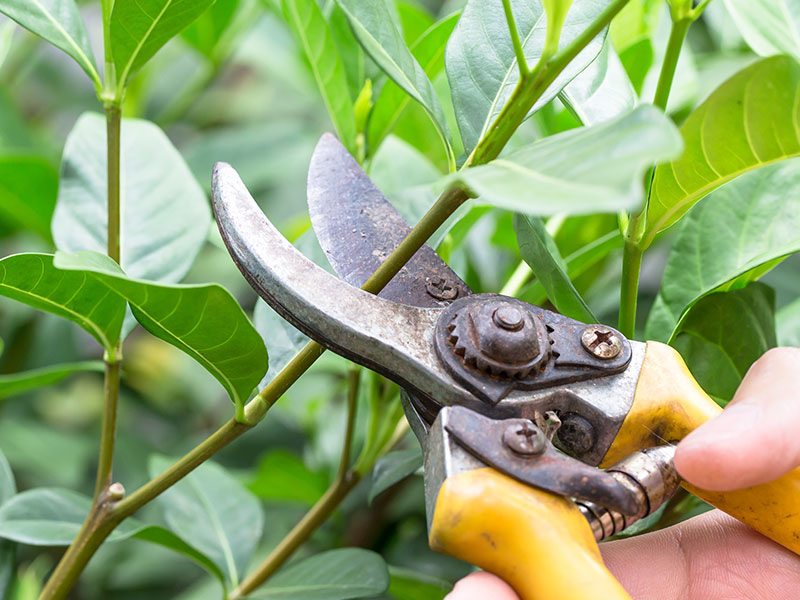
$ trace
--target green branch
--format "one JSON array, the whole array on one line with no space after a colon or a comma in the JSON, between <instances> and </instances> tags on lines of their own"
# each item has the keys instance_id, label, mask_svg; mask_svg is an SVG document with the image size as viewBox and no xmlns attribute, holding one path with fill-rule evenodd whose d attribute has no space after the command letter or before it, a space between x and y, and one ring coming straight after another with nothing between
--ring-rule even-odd
<instances>
[{"instance_id":1,"label":"green branch","mask_svg":"<svg viewBox=\"0 0 800 600\"><path fill-rule=\"evenodd\" d=\"M511 9L510 0L503 0L503 6L510 35L521 77L527 76L529 71L521 42L515 20Z\"/></svg>"}]
</instances>

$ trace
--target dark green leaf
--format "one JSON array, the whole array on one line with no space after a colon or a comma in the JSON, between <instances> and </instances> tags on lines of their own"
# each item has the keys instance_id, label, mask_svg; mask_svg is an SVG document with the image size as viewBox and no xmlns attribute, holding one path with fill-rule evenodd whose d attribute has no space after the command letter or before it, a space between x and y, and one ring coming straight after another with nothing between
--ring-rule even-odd
<instances>
[{"instance_id":1,"label":"dark green leaf","mask_svg":"<svg viewBox=\"0 0 800 600\"><path fill-rule=\"evenodd\" d=\"M392 452L378 460L374 468L372 485L369 492L368 501L371 504L375 497L390 487L414 473L422 467L422 457L420 448L416 447L411 449Z\"/></svg>"},{"instance_id":2,"label":"dark green leaf","mask_svg":"<svg viewBox=\"0 0 800 600\"><path fill-rule=\"evenodd\" d=\"M259 463L257 472L248 485L249 489L259 497L269 501L300 503L310 506L319 500L328 487L328 478L325 473L311 471L298 456L288 451L280 449L268 452Z\"/></svg>"},{"instance_id":3,"label":"dark green leaf","mask_svg":"<svg viewBox=\"0 0 800 600\"><path fill-rule=\"evenodd\" d=\"M389 0L378 0L368 3L357 0L337 0L347 16L355 34L366 51L391 79L425 108L438 130L451 161L454 162L449 130L442 105L430 80L407 46L403 38L394 8Z\"/></svg>"},{"instance_id":4,"label":"dark green leaf","mask_svg":"<svg viewBox=\"0 0 800 600\"><path fill-rule=\"evenodd\" d=\"M125 309L125 301L111 292L101 283L82 273L63 272L53 266L53 256L48 254L19 254L0 259L0 294L75 322L95 337L108 352L112 353L119 337Z\"/></svg>"},{"instance_id":5,"label":"dark green leaf","mask_svg":"<svg viewBox=\"0 0 800 600\"><path fill-rule=\"evenodd\" d=\"M23 393L30 390L54 384L75 373L88 371L103 372L104 368L104 363L100 361L86 361L81 362L61 364L12 374L0 374L0 399L6 398Z\"/></svg>"},{"instance_id":6,"label":"dark green leaf","mask_svg":"<svg viewBox=\"0 0 800 600\"><path fill-rule=\"evenodd\" d=\"M448 44L446 55L447 74L451 87L456 116L467 153L473 149L505 106L519 79L519 70L507 26L502 1L468 2ZM528 65L532 68L541 55L544 46L546 26L543 3L525 0L512 0L511 5ZM566 85L595 59L603 44L604 34L591 41L556 79L531 109L533 113L550 102ZM578 35L606 8L607 2L600 0L575 0L566 18L561 36L561 47L565 47Z\"/></svg>"},{"instance_id":7,"label":"dark green leaf","mask_svg":"<svg viewBox=\"0 0 800 600\"><path fill-rule=\"evenodd\" d=\"M131 277L163 282L177 282L187 273L206 238L211 224L210 212L205 194L176 150L160 128L144 120L124 119L122 125L122 212L121 216L122 266ZM106 183L106 125L102 115L86 112L80 118L67 139L62 160L61 179L53 223L53 235L58 249L67 252L86 250L106 253L107 196ZM116 2L115 10L122 5L130 2Z\"/></svg>"},{"instance_id":8,"label":"dark green leaf","mask_svg":"<svg viewBox=\"0 0 800 600\"><path fill-rule=\"evenodd\" d=\"M192 357L211 373L224 387L237 407L238 416L251 393L266 371L268 360L267 352L261 337L252 325L237 302L225 288L215 284L187 285L166 285L128 278L122 270L107 256L92 252L80 252L73 254L57 252L55 266L68 272L78 272L103 284L111 291L128 301L138 322L151 333L178 348Z\"/></svg>"},{"instance_id":9,"label":"dark green leaf","mask_svg":"<svg viewBox=\"0 0 800 600\"><path fill-rule=\"evenodd\" d=\"M756 170L723 186L694 207L686 217L671 251L665 271L661 290L648 320L646 332L649 339L667 341L673 336L680 321L695 302L712 291L740 287L764 274L784 256L800 250L800 200L793 191L800 185L800 158Z\"/></svg>"},{"instance_id":10,"label":"dark green leaf","mask_svg":"<svg viewBox=\"0 0 800 600\"><path fill-rule=\"evenodd\" d=\"M55 207L58 184L58 175L49 162L39 157L31 156L9 156L0 158L0 219L5 227L32 230L47 241L52 241L50 230L52 216Z\"/></svg>"},{"instance_id":11,"label":"dark green leaf","mask_svg":"<svg viewBox=\"0 0 800 600\"><path fill-rule=\"evenodd\" d=\"M647 228L641 245L647 248L657 233L675 223L701 198L719 186L748 171L800 154L800 124L798 120L797 99L800 94L800 64L785 55L762 60L744 69L724 83L698 108L692 113L681 129L686 151L678 160L657 167L647 214Z\"/></svg>"},{"instance_id":12,"label":"dark green leaf","mask_svg":"<svg viewBox=\"0 0 800 600\"><path fill-rule=\"evenodd\" d=\"M127 86L129 78L141 67L168 41L198 17L212 4L215 0L114 0L110 23L111 51L116 71L118 93Z\"/></svg>"},{"instance_id":13,"label":"dark green leaf","mask_svg":"<svg viewBox=\"0 0 800 600\"><path fill-rule=\"evenodd\" d=\"M567 267L554 241L539 218L516 214L514 218L514 229L516 233L521 256L529 266L546 291L549 299L561 314L588 323L597 323L598 319L594 316L586 303L575 288L567 274Z\"/></svg>"},{"instance_id":14,"label":"dark green leaf","mask_svg":"<svg viewBox=\"0 0 800 600\"><path fill-rule=\"evenodd\" d=\"M216 60L215 51L223 35L229 26L241 0L215 0L214 4L185 29L181 33L182 38L204 55L214 61Z\"/></svg>"},{"instance_id":15,"label":"dark green leaf","mask_svg":"<svg viewBox=\"0 0 800 600\"><path fill-rule=\"evenodd\" d=\"M62 50L72 57L91 78L98 92L102 86L95 64L94 58L88 36L77 6L74 0L4 0L0 5L0 11L24 27Z\"/></svg>"},{"instance_id":16,"label":"dark green leaf","mask_svg":"<svg viewBox=\"0 0 800 600\"><path fill-rule=\"evenodd\" d=\"M356 151L355 145L356 127L352 101L350 97L345 70L337 46L321 10L315 0L282 0L284 15L291 26L310 65L314 78L342 143L354 155Z\"/></svg>"},{"instance_id":17,"label":"dark green leaf","mask_svg":"<svg viewBox=\"0 0 800 600\"><path fill-rule=\"evenodd\" d=\"M775 326L775 294L771 287L755 281L743 289L707 295L694 305L684 319L672 344L682 355L700 385L713 397L728 401L732 398L748 369L763 353L777 345Z\"/></svg>"},{"instance_id":18,"label":"dark green leaf","mask_svg":"<svg viewBox=\"0 0 800 600\"><path fill-rule=\"evenodd\" d=\"M412 99L395 83L390 81L383 86L370 115L369 124L369 145L374 151L385 137L392 129ZM411 45L410 50L427 75L432 79L441 72L444 67L444 57L446 44L458 20L458 13L443 19L429 29L415 42Z\"/></svg>"},{"instance_id":19,"label":"dark green leaf","mask_svg":"<svg viewBox=\"0 0 800 600\"><path fill-rule=\"evenodd\" d=\"M794 0L725 0L725 4L747 43L755 52L763 56L769 56L777 54L788 54L800 60L800 5Z\"/></svg>"},{"instance_id":20,"label":"dark green leaf","mask_svg":"<svg viewBox=\"0 0 800 600\"><path fill-rule=\"evenodd\" d=\"M158 501L163 507L166 519L172 531L200 552L206 555L224 573L232 586L238 585L261 535L263 526L263 513L257 498L218 464L206 462L164 493ZM162 457L153 457L150 462L150 476L157 476L174 462Z\"/></svg>"},{"instance_id":21,"label":"dark green leaf","mask_svg":"<svg viewBox=\"0 0 800 600\"><path fill-rule=\"evenodd\" d=\"M680 136L669 120L653 106L642 105L629 114L601 124L569 131L541 140L485 165L464 170L446 180L448 184L460 183L483 201L503 208L528 214L548 215L557 213L580 214L629 210L639 206L643 195L641 183L645 171L652 163L674 157L681 149Z\"/></svg>"},{"instance_id":22,"label":"dark green leaf","mask_svg":"<svg viewBox=\"0 0 800 600\"><path fill-rule=\"evenodd\" d=\"M389 566L390 580L388 595L395 600L443 600L453 587L449 582L435 578L413 570Z\"/></svg>"},{"instance_id":23,"label":"dark green leaf","mask_svg":"<svg viewBox=\"0 0 800 600\"><path fill-rule=\"evenodd\" d=\"M381 556L371 551L354 548L346 548L328 551L288 566L280 571L264 586L248 597L255 599L306 600L347 600L361 598L369 598L381 594L388 588L389 582L388 570Z\"/></svg>"}]
</instances>

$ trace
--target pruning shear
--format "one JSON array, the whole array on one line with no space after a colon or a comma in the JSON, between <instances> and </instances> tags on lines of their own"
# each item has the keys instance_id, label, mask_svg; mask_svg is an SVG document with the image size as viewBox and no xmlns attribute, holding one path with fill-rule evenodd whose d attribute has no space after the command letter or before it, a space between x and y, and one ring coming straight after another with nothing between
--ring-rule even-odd
<instances>
[{"instance_id":1,"label":"pruning shear","mask_svg":"<svg viewBox=\"0 0 800 600\"><path fill-rule=\"evenodd\" d=\"M402 400L406 416L424 450L426 505L430 547L500 575L526 600L621 600L630 598L603 564L597 542L619 532L661 506L680 485L796 553L800 553L800 468L764 486L724 493L699 490L681 481L672 464L673 444L722 410L699 387L676 350L656 342L639 343L604 325L585 324L508 296L474 293L428 246L422 247L377 297L359 289L411 229L334 136L324 135L316 147L308 174L308 198L311 220L322 247L340 280L304 257L269 222L231 166L219 163L214 170L213 204L221 234L236 264L258 294L289 322L322 345L397 382L404 390Z\"/></svg>"}]
</instances>

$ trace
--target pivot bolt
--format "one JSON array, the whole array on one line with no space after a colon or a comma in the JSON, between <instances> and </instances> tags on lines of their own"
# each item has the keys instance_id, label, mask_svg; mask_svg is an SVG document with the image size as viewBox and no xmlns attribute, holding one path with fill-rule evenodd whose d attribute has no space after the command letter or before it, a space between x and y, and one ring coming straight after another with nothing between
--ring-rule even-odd
<instances>
[{"instance_id":1,"label":"pivot bolt","mask_svg":"<svg viewBox=\"0 0 800 600\"><path fill-rule=\"evenodd\" d=\"M503 305L495 310L493 316L493 320L495 324L503 329L511 331L519 331L524 325L524 315L520 309L511 305Z\"/></svg>"},{"instance_id":2,"label":"pivot bolt","mask_svg":"<svg viewBox=\"0 0 800 600\"><path fill-rule=\"evenodd\" d=\"M454 282L444 278L438 277L427 279L426 286L426 291L429 295L438 300L448 301L456 298L459 292Z\"/></svg>"},{"instance_id":3,"label":"pivot bolt","mask_svg":"<svg viewBox=\"0 0 800 600\"><path fill-rule=\"evenodd\" d=\"M606 360L616 358L621 352L623 347L620 337L612 330L597 326L592 326L585 329L582 334L581 339L582 345L589 353L597 358Z\"/></svg>"},{"instance_id":4,"label":"pivot bolt","mask_svg":"<svg viewBox=\"0 0 800 600\"><path fill-rule=\"evenodd\" d=\"M594 447L596 439L596 434L593 425L587 419L576 413L567 413L561 415L561 425L556 435L556 445L572 457L581 457L588 453Z\"/></svg>"},{"instance_id":5,"label":"pivot bolt","mask_svg":"<svg viewBox=\"0 0 800 600\"><path fill-rule=\"evenodd\" d=\"M546 448L545 436L540 429L527 420L514 423L506 427L503 434L503 441L507 447L515 453L522 456L532 456L541 454Z\"/></svg>"}]
</instances>

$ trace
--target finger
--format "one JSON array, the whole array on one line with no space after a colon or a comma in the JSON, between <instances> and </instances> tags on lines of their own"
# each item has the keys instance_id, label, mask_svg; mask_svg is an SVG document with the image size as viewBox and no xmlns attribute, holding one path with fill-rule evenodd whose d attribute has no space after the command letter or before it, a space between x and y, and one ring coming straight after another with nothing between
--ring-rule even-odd
<instances>
[{"instance_id":1,"label":"finger","mask_svg":"<svg viewBox=\"0 0 800 600\"><path fill-rule=\"evenodd\" d=\"M794 554L719 511L711 511L674 527L630 539L600 544L606 564L634 600L780 600L795 597L800 586L800 559Z\"/></svg>"},{"instance_id":2,"label":"finger","mask_svg":"<svg viewBox=\"0 0 800 600\"><path fill-rule=\"evenodd\" d=\"M444 600L520 600L512 588L502 580L494 575L484 572L475 572L456 583L454 588L451 593L446 596Z\"/></svg>"},{"instance_id":3,"label":"finger","mask_svg":"<svg viewBox=\"0 0 800 600\"><path fill-rule=\"evenodd\" d=\"M715 491L727 491L749 487L777 479L800 464L800 348L776 348L768 352L752 365L728 407L716 418L708 422L687 436L676 448L675 465L681 476L697 487Z\"/></svg>"}]
</instances>

